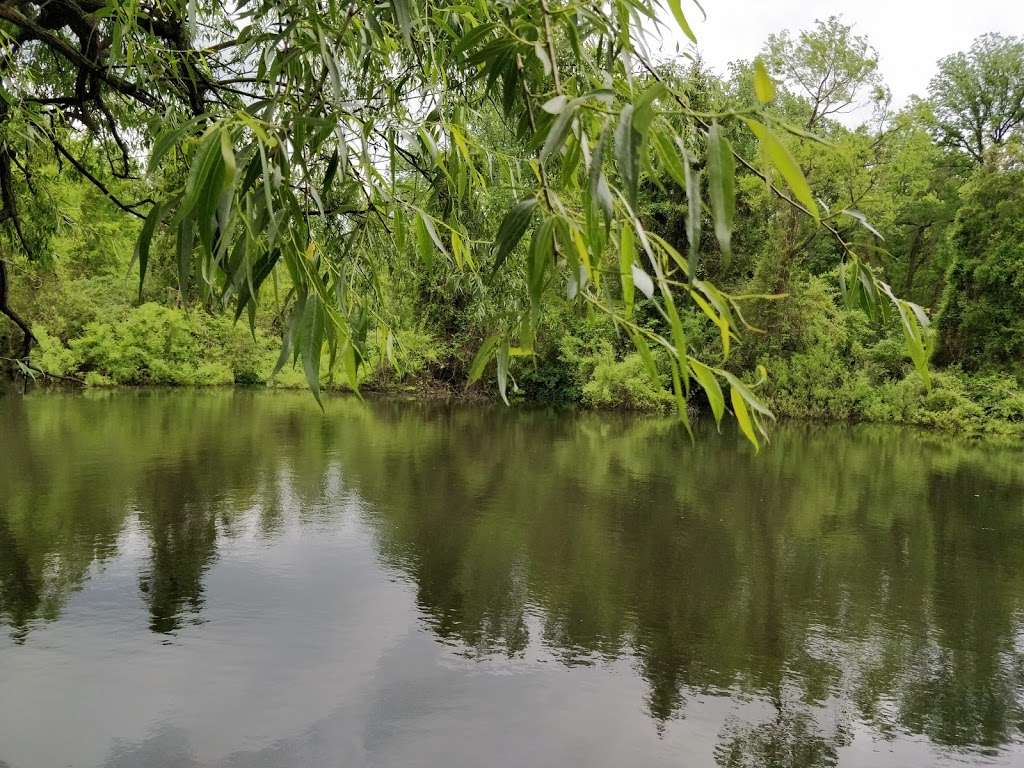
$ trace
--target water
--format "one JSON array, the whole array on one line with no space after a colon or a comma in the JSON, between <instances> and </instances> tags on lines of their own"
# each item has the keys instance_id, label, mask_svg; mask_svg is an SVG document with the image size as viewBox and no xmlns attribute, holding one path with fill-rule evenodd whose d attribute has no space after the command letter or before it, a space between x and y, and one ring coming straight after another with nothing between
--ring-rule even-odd
<instances>
[{"instance_id":1,"label":"water","mask_svg":"<svg viewBox=\"0 0 1024 768\"><path fill-rule=\"evenodd\" d=\"M757 457L732 434L705 429L693 445L671 420L335 399L323 416L305 393L142 393L0 398L0 767L227 766L824 766L1024 765L1024 465L1021 453L906 430L789 425L776 429L772 445Z\"/></svg>"}]
</instances>

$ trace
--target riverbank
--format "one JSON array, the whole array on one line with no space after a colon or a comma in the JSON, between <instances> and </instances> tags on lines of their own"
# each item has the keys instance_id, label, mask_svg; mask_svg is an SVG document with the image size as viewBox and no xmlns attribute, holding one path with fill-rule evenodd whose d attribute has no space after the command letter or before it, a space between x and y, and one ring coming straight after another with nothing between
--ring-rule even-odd
<instances>
[{"instance_id":1,"label":"riverbank","mask_svg":"<svg viewBox=\"0 0 1024 768\"><path fill-rule=\"evenodd\" d=\"M941 372L934 374L930 391L910 377L868 390L846 387L799 393L790 388L791 382L774 384L768 402L779 423L868 424L909 427L961 439L1008 445L1024 444L1024 397L1007 376L966 377L959 373ZM446 381L424 377L415 381L367 382L358 394L367 399L439 402L481 405L502 403L495 387L485 385L468 388ZM0 390L0 395L48 390L63 391L76 390L93 395L123 391L196 390L234 389L247 391L292 392L307 390L306 383L289 372L282 381L256 384L213 384L209 385L143 384L137 385L95 384L73 387L62 381L52 382L43 377L28 383L27 391L21 383L9 381ZM548 402L513 394L510 407L541 407L596 412L630 412L654 416L672 414L672 406L643 407L622 403L602 407L561 400ZM353 396L353 391L343 384L324 382L323 396ZM711 418L704 403L693 402L690 407L690 419Z\"/></svg>"},{"instance_id":2,"label":"riverbank","mask_svg":"<svg viewBox=\"0 0 1024 768\"><path fill-rule=\"evenodd\" d=\"M860 315L838 308L830 295L820 291L811 309L761 319L773 332L748 336L731 358L737 376L763 366L767 376L756 390L778 417L827 423L874 423L921 427L959 436L1024 442L1024 387L1009 371L969 372L953 367L932 370L928 386L911 366L895 334L867 323ZM289 359L275 376L281 339L257 324L254 330L225 316L149 303L126 309L115 318L66 327L33 326L38 341L32 363L65 387L69 376L89 388L152 386L183 387L233 386L308 389L304 366ZM614 336L614 327L593 321L576 324L538 344L534 356L516 359L510 375L510 400L596 410L667 412L675 408L667 356L654 350L661 381L653 381L642 358ZM500 401L492 371L467 389L469 362L481 341L468 338L450 340L422 331L405 331L397 336L367 339L359 371L360 391L380 396L431 400ZM325 391L349 391L347 377L325 352L322 358L320 386ZM693 332L693 345L715 356L715 337ZM698 387L689 403L695 414L708 408ZM52 379L42 373L36 379L42 386Z\"/></svg>"}]
</instances>

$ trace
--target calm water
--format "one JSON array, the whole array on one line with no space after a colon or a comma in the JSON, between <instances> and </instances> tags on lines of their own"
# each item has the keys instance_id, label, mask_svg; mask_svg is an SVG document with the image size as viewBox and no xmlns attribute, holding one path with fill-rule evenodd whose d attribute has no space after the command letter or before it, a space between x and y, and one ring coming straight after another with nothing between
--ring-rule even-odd
<instances>
[{"instance_id":1,"label":"calm water","mask_svg":"<svg viewBox=\"0 0 1024 768\"><path fill-rule=\"evenodd\" d=\"M1021 453L894 429L786 426L759 458L730 434L705 433L692 446L671 420L333 400L322 415L307 395L216 392L0 397L0 767L245 766L824 766L1024 765L1024 464Z\"/></svg>"}]
</instances>

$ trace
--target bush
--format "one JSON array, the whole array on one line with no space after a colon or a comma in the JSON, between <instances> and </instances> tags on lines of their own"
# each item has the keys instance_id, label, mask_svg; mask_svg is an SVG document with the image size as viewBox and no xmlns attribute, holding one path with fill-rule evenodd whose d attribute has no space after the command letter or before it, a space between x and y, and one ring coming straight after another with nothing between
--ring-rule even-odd
<instances>
[{"instance_id":1,"label":"bush","mask_svg":"<svg viewBox=\"0 0 1024 768\"><path fill-rule=\"evenodd\" d=\"M867 354L867 362L871 367L872 377L878 380L898 380L905 377L910 367L905 344L902 339L890 337L882 339L866 350Z\"/></svg>"},{"instance_id":2,"label":"bush","mask_svg":"<svg viewBox=\"0 0 1024 768\"><path fill-rule=\"evenodd\" d=\"M372 337L368 345L366 370L361 369L360 373L370 387L385 388L398 384L415 382L427 377L432 369L444 358L450 354L449 348L428 332L416 329L397 331L389 338Z\"/></svg>"},{"instance_id":3,"label":"bush","mask_svg":"<svg viewBox=\"0 0 1024 768\"><path fill-rule=\"evenodd\" d=\"M179 385L202 386L265 382L272 368L276 341L260 333L254 339L249 330L225 317L214 317L198 311L188 315L179 309L148 303L131 309L113 319L95 320L86 324L81 335L66 345L44 327L34 328L40 345L36 353L36 364L47 373L82 376L88 385Z\"/></svg>"},{"instance_id":4,"label":"bush","mask_svg":"<svg viewBox=\"0 0 1024 768\"><path fill-rule=\"evenodd\" d=\"M630 354L621 360L617 360L610 346L606 345L598 354L591 358L595 363L591 377L582 388L582 399L586 405L597 408L622 408L640 410L665 410L674 406L674 398L666 387L665 382L657 383L652 380L647 368L639 354Z\"/></svg>"},{"instance_id":5,"label":"bush","mask_svg":"<svg viewBox=\"0 0 1024 768\"><path fill-rule=\"evenodd\" d=\"M921 426L976 435L1024 436L1024 392L1016 378L1005 373L984 375L968 373L956 368L933 372L930 390L910 365L900 330L896 326L872 324L857 310L848 310L838 303L833 285L823 278L810 278L799 284L792 297L770 310L781 333L774 338L754 341L745 352L766 367L770 376L763 392L777 416L830 420L864 421Z\"/></svg>"},{"instance_id":6,"label":"bush","mask_svg":"<svg viewBox=\"0 0 1024 768\"><path fill-rule=\"evenodd\" d=\"M46 328L36 324L32 329L38 344L33 353L33 364L44 372L61 376L66 375L76 367L77 361L76 355L57 338L49 333Z\"/></svg>"}]
</instances>

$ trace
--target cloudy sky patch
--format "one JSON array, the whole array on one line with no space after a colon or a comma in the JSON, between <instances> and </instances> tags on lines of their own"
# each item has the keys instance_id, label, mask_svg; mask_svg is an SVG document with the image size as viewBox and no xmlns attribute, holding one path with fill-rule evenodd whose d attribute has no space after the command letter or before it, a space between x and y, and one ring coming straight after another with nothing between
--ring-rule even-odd
<instances>
[{"instance_id":1,"label":"cloudy sky patch","mask_svg":"<svg viewBox=\"0 0 1024 768\"><path fill-rule=\"evenodd\" d=\"M969 3L944 0L831 0L825 3L805 0L700 0L707 13L707 21L702 21L700 12L692 0L683 0L683 6L698 37L701 53L717 72L724 75L728 62L740 58L752 58L758 53L769 34L785 29L798 30L811 27L815 20L838 14L859 33L866 36L879 53L882 75L893 92L894 104L900 105L912 94L925 94L937 60L947 54L967 49L976 36L993 31L1016 36L1024 35L1024 3L1019 0L979 0ZM665 16L674 33L679 32L667 10ZM683 37L678 33L679 46L683 46Z\"/></svg>"}]
</instances>

